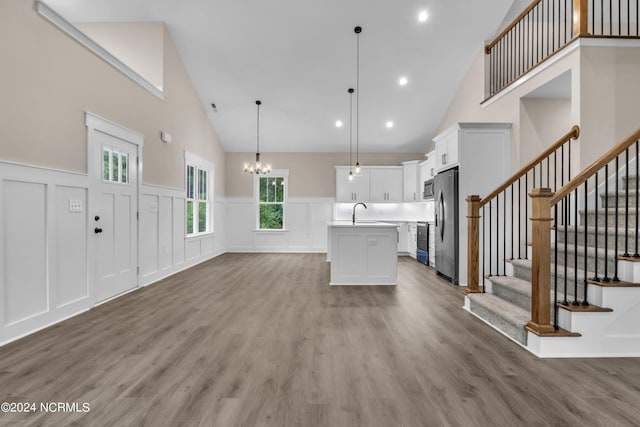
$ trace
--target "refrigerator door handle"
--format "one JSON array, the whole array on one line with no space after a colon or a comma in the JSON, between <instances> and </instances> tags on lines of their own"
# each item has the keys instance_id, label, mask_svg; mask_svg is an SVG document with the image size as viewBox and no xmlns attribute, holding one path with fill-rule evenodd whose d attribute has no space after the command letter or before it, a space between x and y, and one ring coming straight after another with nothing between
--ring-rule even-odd
<instances>
[{"instance_id":1,"label":"refrigerator door handle","mask_svg":"<svg viewBox=\"0 0 640 427\"><path fill-rule=\"evenodd\" d=\"M441 217L440 223L441 222L439 230L440 230L441 240L444 240L444 233L445 225L444 223L446 216L443 197L443 193L441 192L440 194L438 210Z\"/></svg>"}]
</instances>

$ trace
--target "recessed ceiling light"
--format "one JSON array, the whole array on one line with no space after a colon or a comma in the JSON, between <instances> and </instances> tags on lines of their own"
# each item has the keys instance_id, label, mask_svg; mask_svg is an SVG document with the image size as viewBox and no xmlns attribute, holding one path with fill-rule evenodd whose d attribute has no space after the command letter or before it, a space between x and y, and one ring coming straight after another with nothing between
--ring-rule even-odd
<instances>
[{"instance_id":1,"label":"recessed ceiling light","mask_svg":"<svg viewBox=\"0 0 640 427\"><path fill-rule=\"evenodd\" d=\"M423 22L427 21L429 15L428 15L427 11L421 11L418 16L418 20L421 22Z\"/></svg>"},{"instance_id":2,"label":"recessed ceiling light","mask_svg":"<svg viewBox=\"0 0 640 427\"><path fill-rule=\"evenodd\" d=\"M341 120L337 120L335 123L336 127L338 127L339 128L343 126L343 122Z\"/></svg>"},{"instance_id":3,"label":"recessed ceiling light","mask_svg":"<svg viewBox=\"0 0 640 427\"><path fill-rule=\"evenodd\" d=\"M394 125L393 121L387 121L386 123L386 127L388 128L392 128Z\"/></svg>"},{"instance_id":4,"label":"recessed ceiling light","mask_svg":"<svg viewBox=\"0 0 640 427\"><path fill-rule=\"evenodd\" d=\"M403 76L399 78L398 83L399 85L403 86L407 84L408 83L408 79L405 77Z\"/></svg>"}]
</instances>

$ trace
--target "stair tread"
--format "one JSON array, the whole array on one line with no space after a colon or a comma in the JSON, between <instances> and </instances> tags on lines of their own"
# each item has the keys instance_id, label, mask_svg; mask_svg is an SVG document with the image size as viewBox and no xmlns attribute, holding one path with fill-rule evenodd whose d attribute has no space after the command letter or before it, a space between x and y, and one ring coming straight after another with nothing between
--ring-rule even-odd
<instances>
[{"instance_id":1,"label":"stair tread","mask_svg":"<svg viewBox=\"0 0 640 427\"><path fill-rule=\"evenodd\" d=\"M474 294L469 294L468 296L472 302L476 303L490 310L504 319L515 325L524 327L530 321L530 313L527 311L505 300L489 293L478 293Z\"/></svg>"},{"instance_id":2,"label":"stair tread","mask_svg":"<svg viewBox=\"0 0 640 427\"><path fill-rule=\"evenodd\" d=\"M531 297L531 282L516 277L508 276L490 276L486 277L494 284L497 284L502 286L507 287L514 291L526 296L530 299ZM564 301L565 295L559 288L557 301ZM550 290L552 297L554 292L553 287ZM572 295L566 295L570 298L567 299L571 299Z\"/></svg>"}]
</instances>

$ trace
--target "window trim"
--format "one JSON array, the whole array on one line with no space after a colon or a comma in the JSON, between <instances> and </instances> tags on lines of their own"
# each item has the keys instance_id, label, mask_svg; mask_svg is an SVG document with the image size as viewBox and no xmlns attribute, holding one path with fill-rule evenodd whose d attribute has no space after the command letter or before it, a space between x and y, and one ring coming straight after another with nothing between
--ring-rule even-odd
<instances>
[{"instance_id":1,"label":"window trim","mask_svg":"<svg viewBox=\"0 0 640 427\"><path fill-rule=\"evenodd\" d=\"M184 222L184 234L185 238L191 238L214 233L214 197L215 193L214 189L215 165L212 163L194 154L185 151L184 174L184 190L185 198L184 211L185 215ZM206 181L207 187L205 204L207 205L207 230L191 233L187 233L187 203L190 201L196 202L196 207L203 202L198 199L199 171L205 171L207 175ZM189 198L187 185L188 181L188 166L194 167L194 191L193 198ZM198 223L197 220L194 224Z\"/></svg>"},{"instance_id":2,"label":"window trim","mask_svg":"<svg viewBox=\"0 0 640 427\"><path fill-rule=\"evenodd\" d=\"M280 232L287 231L287 214L288 192L288 185L289 169L274 169L268 174L255 174L253 183L254 185L254 195L255 217L255 227L254 231L259 232ZM278 178L283 178L284 182L284 196L282 204L283 206L283 228L279 229L266 229L260 228L260 187L259 182L260 178L271 178L269 177Z\"/></svg>"}]
</instances>

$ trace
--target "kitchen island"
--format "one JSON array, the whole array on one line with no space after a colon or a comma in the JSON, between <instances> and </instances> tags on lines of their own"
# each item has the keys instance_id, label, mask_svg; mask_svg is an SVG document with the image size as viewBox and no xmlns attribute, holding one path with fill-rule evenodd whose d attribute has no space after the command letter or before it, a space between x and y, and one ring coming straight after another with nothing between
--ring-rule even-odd
<instances>
[{"instance_id":1,"label":"kitchen island","mask_svg":"<svg viewBox=\"0 0 640 427\"><path fill-rule=\"evenodd\" d=\"M331 263L330 285L395 285L397 281L397 260L398 226L394 224L375 221L347 221L336 220L328 222L328 242L327 261Z\"/></svg>"}]
</instances>

